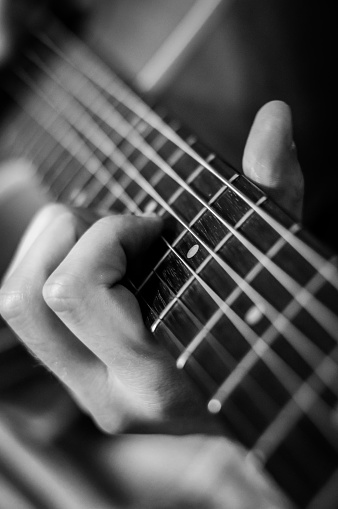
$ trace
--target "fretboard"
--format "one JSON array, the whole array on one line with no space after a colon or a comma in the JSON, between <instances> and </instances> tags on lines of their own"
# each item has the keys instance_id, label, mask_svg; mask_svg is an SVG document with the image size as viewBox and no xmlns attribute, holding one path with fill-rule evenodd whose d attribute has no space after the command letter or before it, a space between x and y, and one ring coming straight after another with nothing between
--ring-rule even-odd
<instances>
[{"instance_id":1,"label":"fretboard","mask_svg":"<svg viewBox=\"0 0 338 509\"><path fill-rule=\"evenodd\" d=\"M156 213L166 218L167 226L151 252L128 275L128 284L139 300L147 324L155 336L171 350L179 369L184 369L194 378L206 395L209 411L221 414L228 429L270 473L299 507L330 509L337 506L338 454L338 283L337 266L332 254L321 246L258 188L200 143L195 136L162 113L153 110L75 37L63 33L61 46L56 35L40 35L26 52L4 86L16 110L1 139L9 154L31 159L41 182L56 200L75 206L95 208L108 213Z\"/></svg>"}]
</instances>

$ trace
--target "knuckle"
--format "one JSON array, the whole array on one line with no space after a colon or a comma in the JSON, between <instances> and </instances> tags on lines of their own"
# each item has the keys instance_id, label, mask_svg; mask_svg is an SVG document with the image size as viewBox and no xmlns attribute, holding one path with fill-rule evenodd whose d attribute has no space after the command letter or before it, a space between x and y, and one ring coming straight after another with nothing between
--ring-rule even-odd
<instances>
[{"instance_id":1,"label":"knuckle","mask_svg":"<svg viewBox=\"0 0 338 509\"><path fill-rule=\"evenodd\" d=\"M10 288L5 285L0 292L0 313L4 320L9 323L15 322L19 324L24 322L26 317L30 299L31 291L29 287L14 288Z\"/></svg>"},{"instance_id":2,"label":"knuckle","mask_svg":"<svg viewBox=\"0 0 338 509\"><path fill-rule=\"evenodd\" d=\"M47 280L43 287L43 297L47 305L56 313L69 313L74 314L85 294L81 278L74 274L68 273L60 273L62 274L53 275Z\"/></svg>"}]
</instances>

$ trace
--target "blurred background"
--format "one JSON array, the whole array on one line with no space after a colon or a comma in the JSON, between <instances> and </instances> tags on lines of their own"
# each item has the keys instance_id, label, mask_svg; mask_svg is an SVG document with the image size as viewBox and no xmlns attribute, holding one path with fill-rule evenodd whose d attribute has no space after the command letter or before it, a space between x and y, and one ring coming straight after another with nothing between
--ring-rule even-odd
<instances>
[{"instance_id":1,"label":"blurred background","mask_svg":"<svg viewBox=\"0 0 338 509\"><path fill-rule=\"evenodd\" d=\"M246 138L257 110L267 101L277 99L286 101L293 111L295 139L306 185L304 216L305 225L317 237L338 252L337 222L338 218L336 146L337 139L336 34L334 4L299 0L100 0L83 2L84 13L73 9L71 18L82 38L111 66L142 92L152 104L161 104L170 114L192 130L211 148L239 169ZM186 466L204 458L204 441L180 442L179 452L173 454L172 439L156 437L123 439L104 436L76 406L57 381L42 368L17 342L8 330L2 326L0 340L0 508L9 509L37 507L75 508L94 507L185 507L190 495L202 478L198 468L190 478L185 474ZM0 145L0 236L1 248L0 267L3 272L30 217L45 200L39 188L30 180L26 162L8 162L6 151ZM0 1L0 45L4 69L9 59L8 42L11 27L42 27L46 18L41 12L42 0L33 2L15 0L8 11L9 1ZM58 2L57 9L64 17L68 10ZM211 471L210 482L205 491L211 490L214 482ZM218 507L209 501L202 507ZM53 8L52 1L43 3ZM4 121L0 129L7 129Z\"/></svg>"}]
</instances>

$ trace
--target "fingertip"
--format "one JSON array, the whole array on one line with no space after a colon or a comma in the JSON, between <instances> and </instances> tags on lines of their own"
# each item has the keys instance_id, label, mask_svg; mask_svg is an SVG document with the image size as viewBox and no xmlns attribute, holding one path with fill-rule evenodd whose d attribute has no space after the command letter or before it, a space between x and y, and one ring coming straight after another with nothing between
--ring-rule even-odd
<instances>
[{"instance_id":1,"label":"fingertip","mask_svg":"<svg viewBox=\"0 0 338 509\"><path fill-rule=\"evenodd\" d=\"M279 181L281 171L287 169L288 161L294 153L294 148L292 118L291 108L283 101L275 100L263 105L257 113L250 131L243 155L243 168L245 175L257 183L264 186L273 188Z\"/></svg>"},{"instance_id":2,"label":"fingertip","mask_svg":"<svg viewBox=\"0 0 338 509\"><path fill-rule=\"evenodd\" d=\"M285 102L277 100L266 104L258 111L249 134L243 157L243 169L246 176L260 186L283 208L291 215L298 219L301 217L303 194L303 176L298 159L293 136L292 114L290 108Z\"/></svg>"}]
</instances>

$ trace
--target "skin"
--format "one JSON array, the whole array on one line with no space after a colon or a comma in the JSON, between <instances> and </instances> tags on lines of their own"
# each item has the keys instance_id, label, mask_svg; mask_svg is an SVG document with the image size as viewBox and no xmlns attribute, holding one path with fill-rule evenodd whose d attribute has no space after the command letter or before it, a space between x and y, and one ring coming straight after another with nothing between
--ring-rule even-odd
<instances>
[{"instance_id":1,"label":"skin","mask_svg":"<svg viewBox=\"0 0 338 509\"><path fill-rule=\"evenodd\" d=\"M135 258L143 255L162 230L162 220L158 217L109 216L99 219L96 213L73 210L59 204L51 204L41 210L33 220L22 240L4 278L0 293L0 314L31 352L60 379L84 411L89 413L101 429L108 433L137 429L178 433L218 434L221 429L216 419L208 414L195 389L185 374L176 370L172 359L163 347L156 343L144 325L139 307L135 298L121 283L127 267ZM243 155L243 171L249 178L260 186L283 208L299 222L301 218L303 195L303 179L293 140L291 111L282 101L272 101L261 108L253 123ZM207 507L255 508L259 509L284 507L284 503L257 473L255 469L244 466L242 451L225 440L211 437L202 439L209 452L203 456L203 466L210 452L220 445L226 449L218 468L205 477L209 482ZM178 444L188 455L195 451L196 442L192 441ZM10 44L4 30L5 38L0 41L0 54L7 55ZM0 0L0 13L7 12L8 4ZM222 490L213 490L222 477ZM176 447L170 443L167 452Z\"/></svg>"},{"instance_id":2,"label":"skin","mask_svg":"<svg viewBox=\"0 0 338 509\"><path fill-rule=\"evenodd\" d=\"M54 204L42 210L30 227L5 278L0 297L0 310L3 317L32 352L58 376L106 432L114 432L139 424L159 424L178 420L184 432L185 422L193 421L197 431L213 424L200 405L199 397L194 397L190 383L181 372L176 371L166 351L154 341L144 325L138 303L134 297L120 282L125 275L128 263L140 256L160 233L163 221L157 217L109 216L98 220L87 230L88 220L63 206ZM245 174L265 188L299 220L301 210L302 178L292 139L291 113L285 103L274 101L264 106L258 114L252 127L244 153L243 166Z\"/></svg>"},{"instance_id":3,"label":"skin","mask_svg":"<svg viewBox=\"0 0 338 509\"><path fill-rule=\"evenodd\" d=\"M137 300L120 282L133 259L142 255L161 231L162 221L157 217L110 216L98 219L94 214L68 209L62 205L53 204L44 208L33 221L22 241L4 279L0 294L0 311L3 317L31 352L59 378L84 410L90 414L102 430L111 433L137 429L178 433L217 434L220 429L216 418L210 417L190 382L183 373L176 370L172 360L164 349L154 341L144 326ZM303 179L293 143L291 114L288 106L279 100L267 104L258 112L249 135L243 158L243 170L246 175L270 193L296 220L300 220L303 194ZM253 477L244 466L242 452L228 444L230 453L222 459L220 468L211 476L212 482L222 474L227 481L211 507L250 507L254 496L256 508L271 507L271 499L275 499L275 493L269 489L257 473ZM284 502L274 500L275 507L284 507ZM206 441L212 448L214 438ZM186 448L191 452L197 444Z\"/></svg>"}]
</instances>

